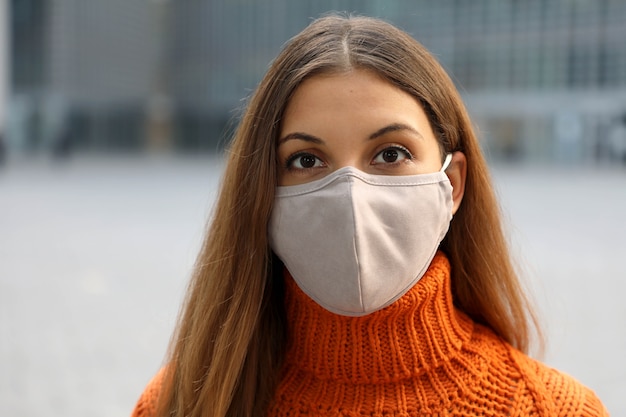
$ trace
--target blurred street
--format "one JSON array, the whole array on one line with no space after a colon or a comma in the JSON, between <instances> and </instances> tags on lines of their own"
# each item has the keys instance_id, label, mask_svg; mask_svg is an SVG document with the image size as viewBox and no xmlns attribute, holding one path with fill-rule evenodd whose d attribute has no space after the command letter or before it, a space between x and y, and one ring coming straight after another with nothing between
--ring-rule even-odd
<instances>
[{"instance_id":1,"label":"blurred street","mask_svg":"<svg viewBox=\"0 0 626 417\"><path fill-rule=\"evenodd\" d=\"M47 416L128 416L145 385L161 365L216 191L223 163L217 157L149 156L101 156L80 156L61 163L46 159L10 161L0 168L0 415L16 417ZM535 293L546 329L548 347L544 360L593 388L614 416L626 415L626 262L626 170L623 166L585 167L531 167L497 165L493 171L513 247Z\"/></svg>"}]
</instances>

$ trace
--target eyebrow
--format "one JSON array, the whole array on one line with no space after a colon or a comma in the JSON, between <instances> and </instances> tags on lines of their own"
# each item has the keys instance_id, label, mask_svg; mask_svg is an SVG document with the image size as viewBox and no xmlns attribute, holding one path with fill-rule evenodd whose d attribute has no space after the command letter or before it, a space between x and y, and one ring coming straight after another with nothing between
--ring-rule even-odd
<instances>
[{"instance_id":1,"label":"eyebrow","mask_svg":"<svg viewBox=\"0 0 626 417\"><path fill-rule=\"evenodd\" d=\"M384 127L375 132L368 137L369 141L380 137L392 132L400 131L404 131L404 130L412 132L418 136L423 139L423 136L414 128L408 125L400 123L395 123Z\"/></svg>"},{"instance_id":2,"label":"eyebrow","mask_svg":"<svg viewBox=\"0 0 626 417\"><path fill-rule=\"evenodd\" d=\"M278 141L278 147L285 142L296 139L317 144L323 144L324 142L323 140L315 136L308 134L300 132L294 132L285 136Z\"/></svg>"},{"instance_id":3,"label":"eyebrow","mask_svg":"<svg viewBox=\"0 0 626 417\"><path fill-rule=\"evenodd\" d=\"M368 138L368 140L373 140L392 132L401 131L409 131L415 134L421 138L423 138L419 131L408 125L400 123L394 123L380 129L373 133ZM278 141L278 146L290 140L301 140L317 144L322 144L325 142L316 136L301 132L294 132L286 135Z\"/></svg>"}]
</instances>

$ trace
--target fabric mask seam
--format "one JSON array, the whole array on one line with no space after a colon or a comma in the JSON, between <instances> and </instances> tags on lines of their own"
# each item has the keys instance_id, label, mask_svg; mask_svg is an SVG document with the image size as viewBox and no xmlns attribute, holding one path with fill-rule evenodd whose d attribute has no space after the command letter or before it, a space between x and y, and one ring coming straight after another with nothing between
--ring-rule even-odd
<instances>
[{"instance_id":1,"label":"fabric mask seam","mask_svg":"<svg viewBox=\"0 0 626 417\"><path fill-rule=\"evenodd\" d=\"M440 174L441 172L428 173L422 174L417 174L409 176L378 175L376 176L372 174L368 177L358 172L350 171L343 174L346 176L350 176L355 177L370 185L384 186L423 185L437 183L446 180ZM387 180L392 178L396 179L396 181L389 181ZM405 178L405 182L397 179ZM448 177L444 174L446 178Z\"/></svg>"},{"instance_id":2,"label":"fabric mask seam","mask_svg":"<svg viewBox=\"0 0 626 417\"><path fill-rule=\"evenodd\" d=\"M430 178L414 178L410 181L376 181L368 179L356 173L349 171L347 173L331 178L326 182L298 190L289 191L279 187L276 197L278 198L291 196L305 194L317 191L326 187L338 180L347 179L351 177L356 178L369 185L376 186L415 186L436 184L450 180L444 172L442 177L439 172L424 174L416 174L420 176L427 176ZM394 178L394 176L380 176L386 178ZM401 176L405 178L408 176Z\"/></svg>"},{"instance_id":3,"label":"fabric mask seam","mask_svg":"<svg viewBox=\"0 0 626 417\"><path fill-rule=\"evenodd\" d=\"M349 199L351 206L352 222L352 226L354 231L353 236L353 248L355 252L355 256L357 272L357 275L361 313L365 311L363 296L362 280L361 273L361 264L358 256L359 252L358 248L357 229L356 211L354 197L354 181L348 181Z\"/></svg>"}]
</instances>

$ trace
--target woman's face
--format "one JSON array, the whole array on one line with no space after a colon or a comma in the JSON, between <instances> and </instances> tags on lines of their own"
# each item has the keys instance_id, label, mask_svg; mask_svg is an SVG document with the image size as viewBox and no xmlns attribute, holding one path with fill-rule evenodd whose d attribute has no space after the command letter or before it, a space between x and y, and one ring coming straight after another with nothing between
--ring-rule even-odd
<instances>
[{"instance_id":1,"label":"woman's face","mask_svg":"<svg viewBox=\"0 0 626 417\"><path fill-rule=\"evenodd\" d=\"M351 166L368 173L382 175L409 175L435 172L441 169L442 161L439 145L424 111L415 99L410 95L370 72L362 70L356 70L348 73L314 76L301 84L288 104L284 116L278 144L279 170L279 185L296 185L319 179L342 167Z\"/></svg>"}]
</instances>

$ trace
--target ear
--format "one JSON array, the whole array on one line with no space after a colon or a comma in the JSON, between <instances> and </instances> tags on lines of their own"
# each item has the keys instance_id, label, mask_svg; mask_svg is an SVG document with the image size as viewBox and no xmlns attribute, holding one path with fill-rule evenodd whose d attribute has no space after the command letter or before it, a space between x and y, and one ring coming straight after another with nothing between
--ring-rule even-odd
<instances>
[{"instance_id":1,"label":"ear","mask_svg":"<svg viewBox=\"0 0 626 417\"><path fill-rule=\"evenodd\" d=\"M445 171L451 183L453 189L452 193L453 203L452 214L454 215L457 211L463 198L465 187L467 168L467 163L465 155L462 152L458 151L453 153L450 164Z\"/></svg>"}]
</instances>

